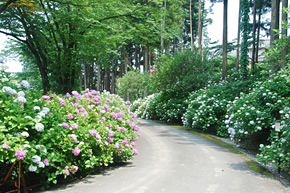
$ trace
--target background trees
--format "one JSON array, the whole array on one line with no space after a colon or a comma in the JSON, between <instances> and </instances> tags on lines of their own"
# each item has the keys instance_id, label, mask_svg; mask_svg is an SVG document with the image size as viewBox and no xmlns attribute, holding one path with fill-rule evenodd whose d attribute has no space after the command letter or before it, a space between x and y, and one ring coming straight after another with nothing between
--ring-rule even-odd
<instances>
[{"instance_id":1,"label":"background trees","mask_svg":"<svg viewBox=\"0 0 290 193\"><path fill-rule=\"evenodd\" d=\"M85 0L78 1L74 0L69 2L62 0L55 1L41 0L28 1L24 0L17 0L13 1L1 1L0 7L1 11L0 18L0 32L14 38L14 52L20 54L25 61L26 74L37 67L42 84L43 91L47 92L51 90L61 93L65 93L71 90L88 88L116 92L116 80L132 69L140 70L144 72L156 71L154 64L159 61L161 56L166 55L170 57L179 52L189 49L194 52L196 48L203 48L203 58L212 57L213 52L210 48L211 43L201 37L206 37L206 26L210 23L211 19L207 17L208 11L204 5L205 1L193 0L158 0L152 1L146 0L112 1L114 0L92 2ZM262 22L261 16L270 10L271 2L263 0L241 0L241 21L242 43L241 64L239 60L239 49L237 55L237 70L241 67L241 72L245 78L248 70L248 46L253 45L251 57L252 73L257 62L261 29L267 30L267 23ZM228 59L228 52L236 46L227 42L227 13L227 1L211 0L212 3L223 2L225 6L224 11L224 37L223 46L215 47L223 51L223 61L220 66L223 79L227 77ZM250 23L249 13L253 15L253 27ZM272 40L275 33L271 33ZM252 7L252 13L248 12ZM275 12L273 16L279 14ZM287 4L285 0L283 5Z\"/></svg>"}]
</instances>

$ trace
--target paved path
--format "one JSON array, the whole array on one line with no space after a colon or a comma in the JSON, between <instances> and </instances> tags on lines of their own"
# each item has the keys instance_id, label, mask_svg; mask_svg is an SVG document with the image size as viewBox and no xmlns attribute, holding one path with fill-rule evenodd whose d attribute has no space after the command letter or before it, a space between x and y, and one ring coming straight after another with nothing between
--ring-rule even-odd
<instances>
[{"instance_id":1,"label":"paved path","mask_svg":"<svg viewBox=\"0 0 290 193\"><path fill-rule=\"evenodd\" d=\"M161 193L258 193L281 193L285 192L285 188L280 182L253 172L239 155L235 154L220 146L197 135L152 121L142 120L140 135L137 144L140 154L131 161L119 167L109 168L99 174L89 176L76 182L46 192L60 193L64 192L73 193Z\"/></svg>"}]
</instances>

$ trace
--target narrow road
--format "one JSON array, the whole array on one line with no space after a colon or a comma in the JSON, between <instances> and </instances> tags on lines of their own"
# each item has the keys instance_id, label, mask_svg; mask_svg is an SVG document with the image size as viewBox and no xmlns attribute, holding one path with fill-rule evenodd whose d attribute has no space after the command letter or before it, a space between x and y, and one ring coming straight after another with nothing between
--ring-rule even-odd
<instances>
[{"instance_id":1,"label":"narrow road","mask_svg":"<svg viewBox=\"0 0 290 193\"><path fill-rule=\"evenodd\" d=\"M227 150L225 148L194 134L165 125L151 121L141 120L141 124L140 137L137 142L137 146L140 153L134 160L128 162L119 167L109 168L99 174L92 175L67 185L62 186L45 192L62 193L60 192L79 193L163 193L261 193L284 193L286 189L280 182L273 179L256 173L250 169L240 156Z\"/></svg>"}]
</instances>

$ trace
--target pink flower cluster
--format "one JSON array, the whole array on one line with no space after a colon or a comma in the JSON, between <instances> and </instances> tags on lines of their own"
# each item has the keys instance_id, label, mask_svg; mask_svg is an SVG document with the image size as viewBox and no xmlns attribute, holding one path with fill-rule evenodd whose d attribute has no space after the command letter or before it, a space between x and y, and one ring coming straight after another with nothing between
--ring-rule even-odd
<instances>
[{"instance_id":1,"label":"pink flower cluster","mask_svg":"<svg viewBox=\"0 0 290 193\"><path fill-rule=\"evenodd\" d=\"M76 173L78 170L79 169L78 166L72 165L70 171Z\"/></svg>"},{"instance_id":2,"label":"pink flower cluster","mask_svg":"<svg viewBox=\"0 0 290 193\"><path fill-rule=\"evenodd\" d=\"M77 136L74 134L70 134L67 136L72 137L72 138L76 143L77 141Z\"/></svg>"},{"instance_id":3,"label":"pink flower cluster","mask_svg":"<svg viewBox=\"0 0 290 193\"><path fill-rule=\"evenodd\" d=\"M108 134L109 137L113 137L115 133L114 131L109 131Z\"/></svg>"},{"instance_id":4,"label":"pink flower cluster","mask_svg":"<svg viewBox=\"0 0 290 193\"><path fill-rule=\"evenodd\" d=\"M44 159L43 162L46 166L49 166L49 162L48 159Z\"/></svg>"},{"instance_id":5,"label":"pink flower cluster","mask_svg":"<svg viewBox=\"0 0 290 193\"><path fill-rule=\"evenodd\" d=\"M5 143L2 145L2 148L7 149L9 148L9 145Z\"/></svg>"},{"instance_id":6,"label":"pink flower cluster","mask_svg":"<svg viewBox=\"0 0 290 193\"><path fill-rule=\"evenodd\" d=\"M20 150L16 151L15 156L16 158L20 160L20 159L24 159L26 157L27 153L23 150L18 149Z\"/></svg>"},{"instance_id":7,"label":"pink flower cluster","mask_svg":"<svg viewBox=\"0 0 290 193\"><path fill-rule=\"evenodd\" d=\"M101 137L97 132L96 130L90 130L91 137L92 136L96 136L97 139L101 139Z\"/></svg>"},{"instance_id":8,"label":"pink flower cluster","mask_svg":"<svg viewBox=\"0 0 290 193\"><path fill-rule=\"evenodd\" d=\"M68 119L71 120L73 119L73 116L70 112L67 116Z\"/></svg>"},{"instance_id":9,"label":"pink flower cluster","mask_svg":"<svg viewBox=\"0 0 290 193\"><path fill-rule=\"evenodd\" d=\"M80 153L81 152L79 148L77 147L75 147L72 152L74 155L74 156L78 156Z\"/></svg>"}]
</instances>

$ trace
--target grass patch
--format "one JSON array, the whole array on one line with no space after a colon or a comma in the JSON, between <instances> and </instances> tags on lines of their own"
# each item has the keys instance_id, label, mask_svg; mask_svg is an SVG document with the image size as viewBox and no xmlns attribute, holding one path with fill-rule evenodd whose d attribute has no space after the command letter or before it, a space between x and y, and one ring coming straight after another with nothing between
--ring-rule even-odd
<instances>
[{"instance_id":1,"label":"grass patch","mask_svg":"<svg viewBox=\"0 0 290 193\"><path fill-rule=\"evenodd\" d=\"M271 176L273 176L273 174L259 164L255 162L252 160L250 161L246 161L247 165L254 171L261 174Z\"/></svg>"},{"instance_id":2,"label":"grass patch","mask_svg":"<svg viewBox=\"0 0 290 193\"><path fill-rule=\"evenodd\" d=\"M184 130L189 132L200 136L206 139L216 143L224 147L230 151L231 152L238 154L244 159L246 164L254 171L263 175L272 176L274 175L258 163L249 158L248 156L240 152L240 151L229 144L226 143L214 137L208 135L199 131L194 129L190 129L179 125L170 125L170 126L175 128Z\"/></svg>"}]
</instances>

